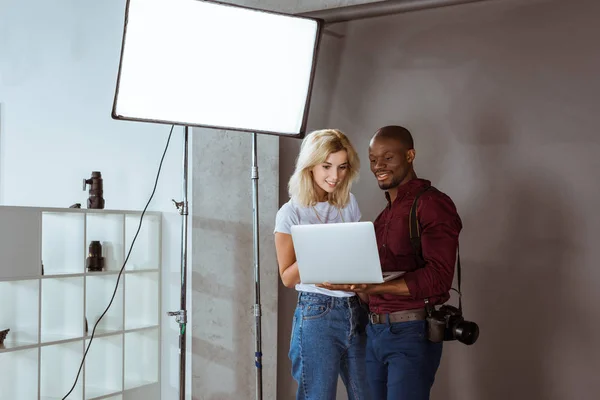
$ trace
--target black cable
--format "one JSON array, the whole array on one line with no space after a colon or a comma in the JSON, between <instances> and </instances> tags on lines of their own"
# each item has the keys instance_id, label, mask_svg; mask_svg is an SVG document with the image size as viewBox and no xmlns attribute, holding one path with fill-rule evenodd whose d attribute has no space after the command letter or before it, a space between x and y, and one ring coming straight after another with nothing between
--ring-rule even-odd
<instances>
[{"instance_id":1,"label":"black cable","mask_svg":"<svg viewBox=\"0 0 600 400\"><path fill-rule=\"evenodd\" d=\"M61 400L65 400L69 396L76 386L88 352L92 342L97 325L108 311L112 304L118 289L119 281L132 250L135 242L140 231L144 215L155 193L163 163L166 153L168 149L174 127L174 125L172 125L166 144L164 151L161 158L155 181L153 190L148 201L141 214L137 231L130 246L127 256L119 273L112 297L107 307L95 324L88 344L82 360L74 383L70 390Z\"/></svg>"}]
</instances>

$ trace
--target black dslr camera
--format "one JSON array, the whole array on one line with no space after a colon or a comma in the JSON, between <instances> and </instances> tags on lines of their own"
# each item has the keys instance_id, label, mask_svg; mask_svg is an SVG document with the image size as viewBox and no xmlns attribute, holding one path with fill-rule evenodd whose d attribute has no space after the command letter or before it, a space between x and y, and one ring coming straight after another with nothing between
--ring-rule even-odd
<instances>
[{"instance_id":1,"label":"black dslr camera","mask_svg":"<svg viewBox=\"0 0 600 400\"><path fill-rule=\"evenodd\" d=\"M475 343L479 336L479 327L475 322L467 321L463 318L461 309L448 305L442 305L438 311L429 305L428 310L428 315L427 319L428 329L428 339L433 342L440 343L438 342L457 340L462 343L467 345L471 345Z\"/></svg>"},{"instance_id":2,"label":"black dslr camera","mask_svg":"<svg viewBox=\"0 0 600 400\"><path fill-rule=\"evenodd\" d=\"M471 345L475 343L479 336L479 328L477 324L464 319L462 313L461 270L460 255L457 251L458 290L454 289L459 295L459 308L448 305L444 305L437 309L425 298L425 303L427 314L428 341L438 343L444 341L450 341L457 340L462 343L467 345ZM420 232L417 215L417 200L423 193L429 190L438 190L429 186L415 196L410 212L409 219L409 227L410 241L415 253L416 260L418 267L425 267L426 263L422 251Z\"/></svg>"}]
</instances>

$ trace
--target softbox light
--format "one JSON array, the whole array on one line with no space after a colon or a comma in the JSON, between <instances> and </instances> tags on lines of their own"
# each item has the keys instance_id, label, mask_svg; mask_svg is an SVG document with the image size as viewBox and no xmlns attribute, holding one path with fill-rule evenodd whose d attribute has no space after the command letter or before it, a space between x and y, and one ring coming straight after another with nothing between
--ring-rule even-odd
<instances>
[{"instance_id":1,"label":"softbox light","mask_svg":"<svg viewBox=\"0 0 600 400\"><path fill-rule=\"evenodd\" d=\"M299 137L304 136L322 23L316 19L288 15L210 1L188 0L127 0L123 39L112 117L116 119L214 128Z\"/></svg>"}]
</instances>

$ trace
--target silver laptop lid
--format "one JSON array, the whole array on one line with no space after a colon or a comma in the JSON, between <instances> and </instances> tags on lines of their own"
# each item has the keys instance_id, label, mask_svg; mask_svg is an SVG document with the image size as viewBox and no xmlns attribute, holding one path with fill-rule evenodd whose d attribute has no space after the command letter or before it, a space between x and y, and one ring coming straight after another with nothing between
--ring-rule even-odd
<instances>
[{"instance_id":1,"label":"silver laptop lid","mask_svg":"<svg viewBox=\"0 0 600 400\"><path fill-rule=\"evenodd\" d=\"M325 282L334 283L382 283L383 279L374 228L373 222L359 222L301 225L292 226L291 232L301 280L305 284L317 284Z\"/></svg>"}]
</instances>

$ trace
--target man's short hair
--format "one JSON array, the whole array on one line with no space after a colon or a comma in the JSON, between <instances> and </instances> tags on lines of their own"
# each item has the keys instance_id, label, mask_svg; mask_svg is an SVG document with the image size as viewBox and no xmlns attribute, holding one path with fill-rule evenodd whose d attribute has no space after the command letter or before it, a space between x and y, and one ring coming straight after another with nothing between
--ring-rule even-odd
<instances>
[{"instance_id":1,"label":"man's short hair","mask_svg":"<svg viewBox=\"0 0 600 400\"><path fill-rule=\"evenodd\" d=\"M374 137L382 137L397 140L405 146L407 150L414 149L414 141L412 135L409 130L401 126L395 125L391 125L380 128L375 134Z\"/></svg>"}]
</instances>

